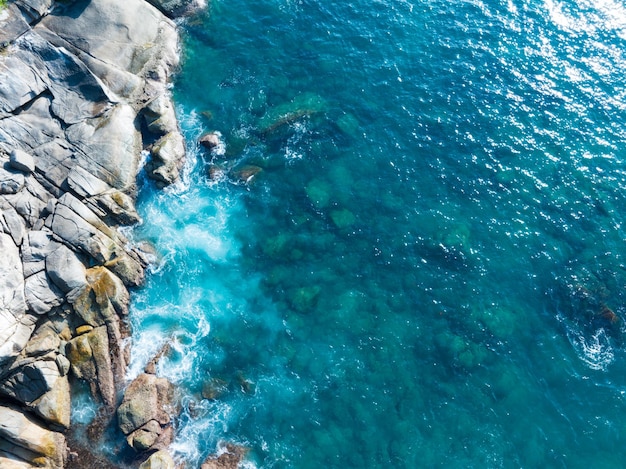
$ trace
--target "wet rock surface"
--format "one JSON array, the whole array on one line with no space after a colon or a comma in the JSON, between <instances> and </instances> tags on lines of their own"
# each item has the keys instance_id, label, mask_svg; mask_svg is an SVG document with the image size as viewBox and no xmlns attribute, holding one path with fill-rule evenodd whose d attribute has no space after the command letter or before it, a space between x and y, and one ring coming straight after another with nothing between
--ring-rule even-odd
<instances>
[{"instance_id":1,"label":"wet rock surface","mask_svg":"<svg viewBox=\"0 0 626 469\"><path fill-rule=\"evenodd\" d=\"M127 388L122 402L117 411L119 429L126 435L129 446L138 451L143 451L151 449L164 449L172 442L173 432L171 425L171 415L175 410L173 386L166 378L159 378L152 374L142 373Z\"/></svg>"},{"instance_id":2,"label":"wet rock surface","mask_svg":"<svg viewBox=\"0 0 626 469\"><path fill-rule=\"evenodd\" d=\"M212 455L201 465L201 469L237 469L245 457L248 450L244 447L228 443L219 448L219 450L216 454Z\"/></svg>"},{"instance_id":3,"label":"wet rock surface","mask_svg":"<svg viewBox=\"0 0 626 469\"><path fill-rule=\"evenodd\" d=\"M166 16L190 11L197 6L188 1L154 2L158 8L143 0L78 0L74 1L24 0L10 2L0 17L0 147L0 297L0 441L0 468L65 467L70 458L65 434L70 426L70 389L73 382L85 380L95 400L101 403L102 422L114 419L125 376L128 353L126 348L129 289L143 283L146 255L133 247L117 228L141 221L134 206L141 151L151 149L153 157L146 171L161 187L176 181L185 150L166 83L179 62L176 25ZM142 389L150 399L152 414L132 417L131 446L139 450L167 447L173 434L165 398L173 392L168 381L148 374Z\"/></svg>"}]
</instances>

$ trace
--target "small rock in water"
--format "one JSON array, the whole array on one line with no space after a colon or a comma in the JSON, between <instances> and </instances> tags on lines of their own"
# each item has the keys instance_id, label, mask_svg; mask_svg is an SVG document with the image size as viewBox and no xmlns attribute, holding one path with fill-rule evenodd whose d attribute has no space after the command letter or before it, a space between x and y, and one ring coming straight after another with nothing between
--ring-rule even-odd
<instances>
[{"instance_id":1,"label":"small rock in water","mask_svg":"<svg viewBox=\"0 0 626 469\"><path fill-rule=\"evenodd\" d=\"M254 165L245 165L235 169L231 173L232 178L238 182L246 183L247 184L251 182L254 177L258 174L263 171L261 167Z\"/></svg>"},{"instance_id":2,"label":"small rock in water","mask_svg":"<svg viewBox=\"0 0 626 469\"><path fill-rule=\"evenodd\" d=\"M204 383L202 390L202 398L210 400L216 400L226 393L228 389L228 382L222 379L218 378L212 378Z\"/></svg>"},{"instance_id":3,"label":"small rock in water","mask_svg":"<svg viewBox=\"0 0 626 469\"><path fill-rule=\"evenodd\" d=\"M210 179L210 180L215 181L223 180L225 178L226 172L223 168L217 165L209 165L208 170L207 168L207 173Z\"/></svg>"},{"instance_id":4,"label":"small rock in water","mask_svg":"<svg viewBox=\"0 0 626 469\"><path fill-rule=\"evenodd\" d=\"M209 150L212 150L222 145L221 133L216 131L212 131L204 134L199 138L199 142L201 145Z\"/></svg>"},{"instance_id":5,"label":"small rock in water","mask_svg":"<svg viewBox=\"0 0 626 469\"><path fill-rule=\"evenodd\" d=\"M237 375L237 380L240 387L243 393L251 395L255 394L256 390L256 384L252 381L246 378L240 371Z\"/></svg>"},{"instance_id":6,"label":"small rock in water","mask_svg":"<svg viewBox=\"0 0 626 469\"><path fill-rule=\"evenodd\" d=\"M218 449L217 453L212 455L202 464L200 469L237 469L248 451L248 449L242 446L235 445L230 443L227 443Z\"/></svg>"}]
</instances>

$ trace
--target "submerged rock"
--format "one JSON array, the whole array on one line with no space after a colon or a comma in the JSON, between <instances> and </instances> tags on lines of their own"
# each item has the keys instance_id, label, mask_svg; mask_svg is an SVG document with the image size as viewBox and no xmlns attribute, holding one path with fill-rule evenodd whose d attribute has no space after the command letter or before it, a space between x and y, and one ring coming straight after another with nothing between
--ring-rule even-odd
<instances>
[{"instance_id":1,"label":"submerged rock","mask_svg":"<svg viewBox=\"0 0 626 469\"><path fill-rule=\"evenodd\" d=\"M327 181L320 179L314 179L306 185L305 190L307 196L313 205L318 209L322 209L328 206L332 192L332 186Z\"/></svg>"},{"instance_id":2,"label":"submerged rock","mask_svg":"<svg viewBox=\"0 0 626 469\"><path fill-rule=\"evenodd\" d=\"M289 125L302 118L323 112L327 109L328 105L324 99L318 95L313 93L304 93L297 96L290 101L270 108L260 120L258 127L261 134L268 134L285 125Z\"/></svg>"},{"instance_id":3,"label":"submerged rock","mask_svg":"<svg viewBox=\"0 0 626 469\"><path fill-rule=\"evenodd\" d=\"M220 446L217 453L212 455L202 464L200 469L237 469L242 461L243 461L248 451L245 447L229 443L227 443Z\"/></svg>"},{"instance_id":4,"label":"submerged rock","mask_svg":"<svg viewBox=\"0 0 626 469\"><path fill-rule=\"evenodd\" d=\"M212 400L216 400L223 396L224 394L228 392L228 382L222 379L218 378L211 378L203 384L202 390L201 394L204 399Z\"/></svg>"},{"instance_id":5,"label":"submerged rock","mask_svg":"<svg viewBox=\"0 0 626 469\"><path fill-rule=\"evenodd\" d=\"M359 122L355 116L349 113L346 113L340 117L337 121L337 125L342 132L352 137L357 137L360 125Z\"/></svg>"},{"instance_id":6,"label":"submerged rock","mask_svg":"<svg viewBox=\"0 0 626 469\"><path fill-rule=\"evenodd\" d=\"M345 229L350 227L356 222L356 218L352 212L346 209L342 209L338 210L334 210L330 212L330 217L334 224L340 229Z\"/></svg>"},{"instance_id":7,"label":"submerged rock","mask_svg":"<svg viewBox=\"0 0 626 469\"><path fill-rule=\"evenodd\" d=\"M233 169L230 174L231 178L238 182L249 184L253 179L256 176L264 170L260 167L255 165L243 165L243 166Z\"/></svg>"}]
</instances>

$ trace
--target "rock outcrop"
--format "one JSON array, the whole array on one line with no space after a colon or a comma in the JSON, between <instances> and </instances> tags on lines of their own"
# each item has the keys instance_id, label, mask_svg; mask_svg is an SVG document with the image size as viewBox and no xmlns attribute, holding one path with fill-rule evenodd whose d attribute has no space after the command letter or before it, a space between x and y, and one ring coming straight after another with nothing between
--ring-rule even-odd
<instances>
[{"instance_id":1,"label":"rock outcrop","mask_svg":"<svg viewBox=\"0 0 626 469\"><path fill-rule=\"evenodd\" d=\"M141 451L152 449L164 449L171 443L173 436L173 430L171 424L171 415L174 411L174 391L170 382L164 378L159 378L152 374L142 373L127 388L122 402L118 409L118 425L120 429L127 437L128 444L136 450Z\"/></svg>"},{"instance_id":2,"label":"rock outcrop","mask_svg":"<svg viewBox=\"0 0 626 469\"><path fill-rule=\"evenodd\" d=\"M119 392L123 387L128 354L124 344L129 331L124 318L128 311L129 289L142 283L146 266L145 255L130 244L117 228L141 221L133 205L142 152L151 154L144 171L161 187L176 181L185 150L167 87L168 78L178 64L177 30L169 17L192 10L195 3L188 0L63 0L11 0L0 13L0 253L0 400L0 468L64 467L68 451L64 434L70 426L70 388L72 380L85 380L108 418L114 417ZM171 439L170 417L159 404L172 392L170 383L153 375L145 375L143 386L131 384L130 392L139 386L151 405L153 414L128 418L129 444L138 449L165 447ZM138 407L136 398L128 397L119 414Z\"/></svg>"}]
</instances>

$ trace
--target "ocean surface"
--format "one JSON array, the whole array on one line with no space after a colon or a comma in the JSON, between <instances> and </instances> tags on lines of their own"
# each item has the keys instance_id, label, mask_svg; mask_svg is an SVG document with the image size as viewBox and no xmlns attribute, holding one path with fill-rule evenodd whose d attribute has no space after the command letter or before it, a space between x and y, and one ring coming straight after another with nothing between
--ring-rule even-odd
<instances>
[{"instance_id":1,"label":"ocean surface","mask_svg":"<svg viewBox=\"0 0 626 469\"><path fill-rule=\"evenodd\" d=\"M179 385L183 411L176 423L175 455L194 469L226 440L249 448L247 468L514 468L623 468L626 452L626 5L620 0L376 0L370 1L212 0L208 12L182 22L183 66L172 87L190 153L182 182L162 192L143 182L138 205L145 222L131 236L154 243L158 255L145 287L133 293L131 379L166 342L172 346L158 371ZM223 144L211 152L198 146L197 137L208 131L220 132Z\"/></svg>"}]
</instances>

